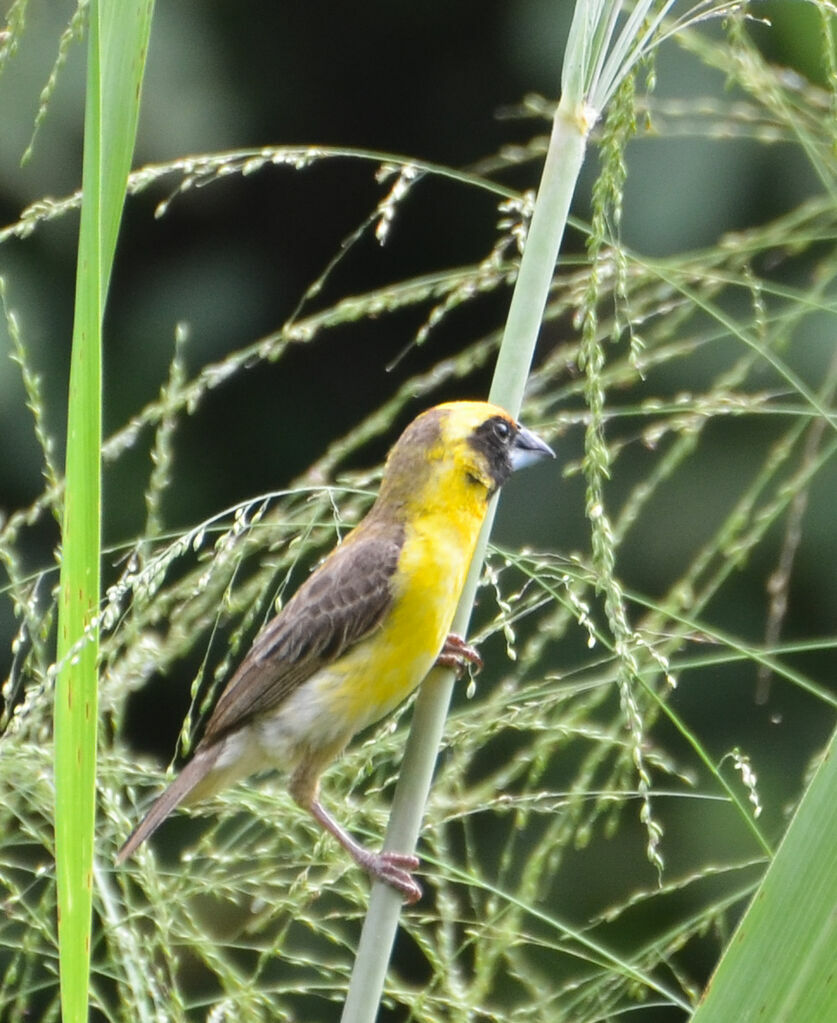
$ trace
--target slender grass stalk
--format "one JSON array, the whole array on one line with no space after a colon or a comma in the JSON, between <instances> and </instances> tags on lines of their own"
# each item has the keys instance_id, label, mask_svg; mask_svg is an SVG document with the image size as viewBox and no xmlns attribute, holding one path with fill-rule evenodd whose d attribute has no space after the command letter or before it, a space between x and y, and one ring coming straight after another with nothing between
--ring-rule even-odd
<instances>
[{"instance_id":1,"label":"slender grass stalk","mask_svg":"<svg viewBox=\"0 0 837 1023\"><path fill-rule=\"evenodd\" d=\"M488 399L517 414L522 403L524 389L531 363L575 184L582 164L590 125L581 109L572 109L562 99L555 116L544 169ZM435 670L419 691L384 848L408 851L415 847L455 679L450 671ZM400 896L391 888L378 882L373 887L342 1019L346 1023L374 1020L382 991L401 906ZM466 635L497 501L491 503L452 627L454 632Z\"/></svg>"},{"instance_id":2,"label":"slender grass stalk","mask_svg":"<svg viewBox=\"0 0 837 1023\"><path fill-rule=\"evenodd\" d=\"M543 172L488 398L517 416L522 401L553 273L589 134L610 98L658 39L658 31L676 0L640 0L632 6L622 28L618 29L623 0L578 0L569 32L563 64L561 98L555 114ZM451 672L434 670L419 692L385 843L386 848L411 852L415 847L454 682ZM374 884L341 1023L365 1023L376 1017L400 910L400 896L380 883ZM496 500L489 509L452 627L454 633L466 634L496 507ZM722 5L705 2L694 8L702 14Z\"/></svg>"},{"instance_id":3,"label":"slender grass stalk","mask_svg":"<svg viewBox=\"0 0 837 1023\"><path fill-rule=\"evenodd\" d=\"M63 521L55 709L55 845L59 922L59 955L62 1013L65 1023L80 1023L88 1018L88 982L90 959L97 723L98 613L100 578L101 325L136 130L140 87L154 0L139 0L126 4L113 0L93 0L90 8L82 200L68 411L65 500Z\"/></svg>"}]
</instances>

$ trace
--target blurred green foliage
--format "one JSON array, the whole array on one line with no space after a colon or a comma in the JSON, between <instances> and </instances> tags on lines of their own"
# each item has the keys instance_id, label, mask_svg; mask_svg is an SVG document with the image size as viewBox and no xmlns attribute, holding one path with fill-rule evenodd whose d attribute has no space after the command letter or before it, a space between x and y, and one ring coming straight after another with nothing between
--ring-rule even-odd
<instances>
[{"instance_id":1,"label":"blurred green foliage","mask_svg":"<svg viewBox=\"0 0 837 1023\"><path fill-rule=\"evenodd\" d=\"M413 412L440 399L484 395L515 266L520 203L497 207L536 183L568 20L565 6L533 0L445 5L158 5L148 65L133 195L120 239L105 333L105 533L109 595L104 651L101 801L93 987L99 1018L336 1018L366 895L365 882L300 818L275 782L239 788L218 800L211 825L175 819L131 872L111 873L112 853L159 784L186 717L189 734L260 622L366 506L384 450ZM837 106L832 16L825 5L777 2L753 9L773 22L711 23L664 47L636 84L636 133L627 144L622 215L598 255L597 329L606 351L607 509L613 523L617 574L628 599L641 675L676 713L745 804L754 772L760 827L775 847L834 723L835 558L834 353ZM579 312L589 286L593 183L601 168L590 158L558 270L524 417L556 444L561 465L513 482L499 510L495 553L474 623L488 665L472 701L458 694L421 847L431 896L404 924L382 1019L604 1019L629 1006L647 1021L684 1020L764 868L763 850L683 735L640 693L665 865L661 889L646 854L608 624L596 591L584 497L584 379L578 374ZM26 363L0 371L1 652L6 713L0 746L2 1015L55 1018L49 762L55 527L39 434L49 435L60 474L78 215L61 205L80 181L83 48L60 41L73 5L29 8L0 81L0 263L8 322L0 346ZM327 799L372 842L382 833L405 724L358 742L326 779ZM472 171L483 183L427 172L400 199L384 246L374 238L397 177L377 174L385 159L322 155L305 144L370 150ZM57 52L67 54L27 163L20 165ZM148 171L185 157L249 146L248 156ZM145 963L146 989L118 965L126 956ZM623 960L582 953L591 937ZM669 995L636 980L647 974Z\"/></svg>"}]
</instances>

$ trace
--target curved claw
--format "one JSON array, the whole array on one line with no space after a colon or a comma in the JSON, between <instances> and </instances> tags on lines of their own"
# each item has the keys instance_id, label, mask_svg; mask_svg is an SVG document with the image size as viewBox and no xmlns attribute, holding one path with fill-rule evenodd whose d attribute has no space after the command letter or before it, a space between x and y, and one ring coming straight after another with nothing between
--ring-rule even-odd
<instances>
[{"instance_id":1,"label":"curved claw","mask_svg":"<svg viewBox=\"0 0 837 1023\"><path fill-rule=\"evenodd\" d=\"M422 897L422 889L413 877L411 871L416 869L419 864L418 858L412 855L388 851L383 851L379 853L369 853L369 859L362 865L371 876L388 884L397 890L408 904L414 904Z\"/></svg>"},{"instance_id":2,"label":"curved claw","mask_svg":"<svg viewBox=\"0 0 837 1023\"><path fill-rule=\"evenodd\" d=\"M452 669L459 677L470 664L477 673L483 666L483 661L476 649L470 645L459 635L452 633L447 636L436 662L438 666Z\"/></svg>"},{"instance_id":3,"label":"curved claw","mask_svg":"<svg viewBox=\"0 0 837 1023\"><path fill-rule=\"evenodd\" d=\"M321 825L334 836L349 853L358 865L374 878L390 885L400 893L408 904L413 904L421 898L422 890L410 873L419 866L419 859L413 854L390 851L374 852L359 843L333 819L316 798L303 803Z\"/></svg>"}]
</instances>

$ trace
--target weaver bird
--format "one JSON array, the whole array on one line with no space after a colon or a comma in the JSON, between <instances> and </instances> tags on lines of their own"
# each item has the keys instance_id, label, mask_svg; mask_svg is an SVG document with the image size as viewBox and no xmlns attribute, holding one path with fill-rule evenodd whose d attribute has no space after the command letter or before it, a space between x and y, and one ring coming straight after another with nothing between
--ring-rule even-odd
<instances>
[{"instance_id":1,"label":"weaver bird","mask_svg":"<svg viewBox=\"0 0 837 1023\"><path fill-rule=\"evenodd\" d=\"M549 446L499 407L481 402L452 402L427 410L410 424L389 453L377 500L363 520L308 578L290 600L264 628L220 696L192 758L158 799L117 855L117 863L129 856L181 802L194 803L268 766L288 771L291 797L339 841L362 869L395 887L409 903L418 900L422 891L410 873L419 865L415 856L391 851L375 852L363 847L336 822L319 801L319 776L357 732L389 713L413 691L436 663L461 671L467 662L481 664L477 651L449 631L490 498L514 470L553 453Z\"/></svg>"}]
</instances>

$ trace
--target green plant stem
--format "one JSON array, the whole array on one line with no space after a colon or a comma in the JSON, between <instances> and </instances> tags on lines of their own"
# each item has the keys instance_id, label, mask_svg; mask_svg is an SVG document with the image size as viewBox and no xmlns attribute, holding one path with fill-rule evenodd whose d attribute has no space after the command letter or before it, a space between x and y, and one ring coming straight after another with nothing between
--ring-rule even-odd
<instances>
[{"instance_id":1,"label":"green plant stem","mask_svg":"<svg viewBox=\"0 0 837 1023\"><path fill-rule=\"evenodd\" d=\"M88 1017L98 703L97 698L99 635L101 488L101 339L104 308L135 139L140 91L154 0L93 0L90 6L83 167L83 197L80 223L68 409L65 506L63 515L54 727L55 801L55 848L62 1017L65 1023L83 1023Z\"/></svg>"},{"instance_id":2,"label":"green plant stem","mask_svg":"<svg viewBox=\"0 0 837 1023\"><path fill-rule=\"evenodd\" d=\"M101 23L99 5L93 2L90 12L83 182L84 196L81 218L68 409L65 504L63 521L55 705L55 846L62 1018L80 1023L87 1015L87 977L89 973L96 759L98 627L95 620L99 596L101 396L101 322L103 282L101 242L101 116L100 37Z\"/></svg>"},{"instance_id":3,"label":"green plant stem","mask_svg":"<svg viewBox=\"0 0 837 1023\"><path fill-rule=\"evenodd\" d=\"M555 115L545 165L488 399L518 415L576 182L584 158L588 126L581 110L568 109L562 100ZM415 848L455 679L450 671L436 670L426 679L419 692L384 847L408 853ZM401 908L401 896L384 883L374 883L341 1023L367 1023L376 1017ZM489 509L451 630L466 635L496 506L496 499Z\"/></svg>"}]
</instances>

